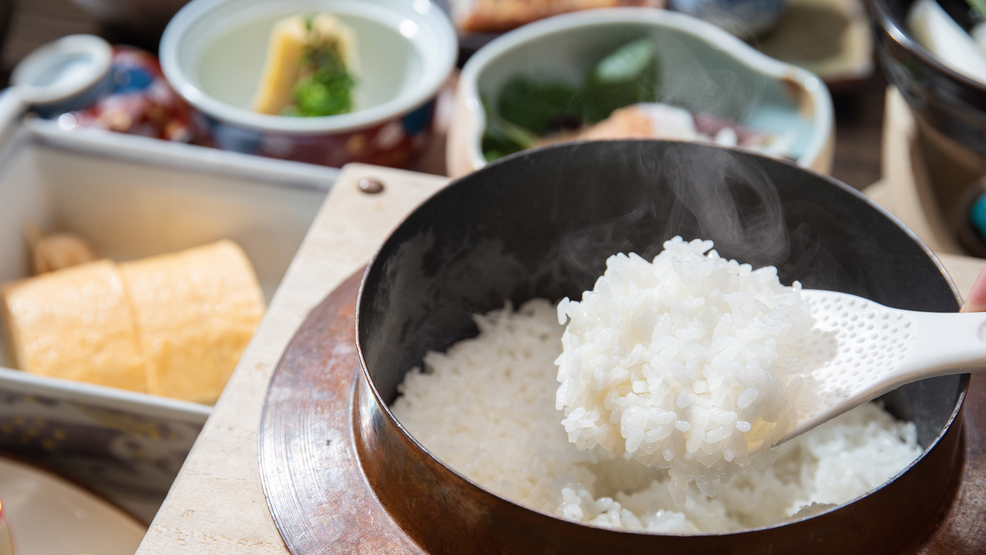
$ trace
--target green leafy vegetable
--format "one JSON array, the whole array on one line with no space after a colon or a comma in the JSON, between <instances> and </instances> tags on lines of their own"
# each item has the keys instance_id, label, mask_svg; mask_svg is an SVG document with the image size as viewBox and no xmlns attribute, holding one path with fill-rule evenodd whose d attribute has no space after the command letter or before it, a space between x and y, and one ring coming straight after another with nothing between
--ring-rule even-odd
<instances>
[{"instance_id":1,"label":"green leafy vegetable","mask_svg":"<svg viewBox=\"0 0 986 555\"><path fill-rule=\"evenodd\" d=\"M499 94L498 111L501 117L539 134L546 133L555 121L570 117L580 118L582 110L575 100L579 92L577 88L561 82L540 83L527 77L519 76L508 81Z\"/></svg>"},{"instance_id":2,"label":"green leafy vegetable","mask_svg":"<svg viewBox=\"0 0 986 555\"><path fill-rule=\"evenodd\" d=\"M585 104L587 108L586 116L587 120L594 123L607 118L615 109L641 102L652 102L656 100L659 80L655 46L649 39L639 39L621 47L601 60L590 74L585 89L586 97Z\"/></svg>"},{"instance_id":3,"label":"green leafy vegetable","mask_svg":"<svg viewBox=\"0 0 986 555\"><path fill-rule=\"evenodd\" d=\"M335 115L349 112L353 110L352 88L355 82L347 70L335 41L311 49L303 58L302 66L308 70L297 82L293 90L293 105L285 109L284 115L310 117Z\"/></svg>"},{"instance_id":4,"label":"green leafy vegetable","mask_svg":"<svg viewBox=\"0 0 986 555\"><path fill-rule=\"evenodd\" d=\"M572 129L595 123L606 118L616 109L635 103L656 101L659 82L658 63L654 44L647 38L627 43L600 60L588 73L580 87L558 81L545 82L524 76L517 76L509 80L500 91L494 112L491 104L484 99L487 123L482 146L487 161L537 145L542 136L561 129Z\"/></svg>"},{"instance_id":5,"label":"green leafy vegetable","mask_svg":"<svg viewBox=\"0 0 986 555\"><path fill-rule=\"evenodd\" d=\"M490 104L484 100L484 105L487 119L486 128L482 143L482 147L486 161L492 161L501 157L535 146L540 137L532 131L509 121L492 112L488 107Z\"/></svg>"}]
</instances>

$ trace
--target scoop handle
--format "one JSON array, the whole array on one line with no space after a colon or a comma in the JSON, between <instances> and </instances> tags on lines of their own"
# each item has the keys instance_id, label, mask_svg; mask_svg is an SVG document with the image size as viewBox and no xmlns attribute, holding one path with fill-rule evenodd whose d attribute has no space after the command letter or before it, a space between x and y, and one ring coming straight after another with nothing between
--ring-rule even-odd
<instances>
[{"instance_id":1,"label":"scoop handle","mask_svg":"<svg viewBox=\"0 0 986 555\"><path fill-rule=\"evenodd\" d=\"M896 373L900 380L899 384L908 383L930 377L957 373L974 372L986 370L986 313L936 313L903 311L912 317L915 325L915 339L909 348Z\"/></svg>"},{"instance_id":2,"label":"scoop handle","mask_svg":"<svg viewBox=\"0 0 986 555\"><path fill-rule=\"evenodd\" d=\"M921 312L881 307L891 312L907 316L912 323L911 338L900 343L897 348L908 350L892 371L869 383L852 390L847 396L839 398L829 404L824 404L809 417L802 418L791 427L780 442L785 442L858 405L869 401L906 384L938 376L986 371L986 312L962 313L943 313Z\"/></svg>"}]
</instances>

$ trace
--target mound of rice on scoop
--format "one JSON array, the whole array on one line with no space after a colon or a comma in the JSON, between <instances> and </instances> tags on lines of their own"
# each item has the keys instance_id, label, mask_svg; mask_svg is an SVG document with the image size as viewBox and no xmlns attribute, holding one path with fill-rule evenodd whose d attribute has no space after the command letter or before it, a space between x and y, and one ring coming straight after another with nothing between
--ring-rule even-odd
<instances>
[{"instance_id":1,"label":"mound of rice on scoop","mask_svg":"<svg viewBox=\"0 0 986 555\"><path fill-rule=\"evenodd\" d=\"M668 487L676 503L683 505L688 484L693 481L705 495L716 495L717 489L741 468L751 465L750 450L760 454L762 466L769 465L769 448L818 400L795 354L798 341L814 326L808 304L800 296L800 283L783 287L774 267L757 268L718 256L711 241L674 239L664 243L664 250L651 263L635 254L611 256L607 261L607 270L580 302L564 299L558 306L559 323L569 322L562 338L563 352L554 362L558 366L556 408L564 412L563 424L571 442L584 451L598 446L648 466L667 469L672 481Z\"/></svg>"}]
</instances>

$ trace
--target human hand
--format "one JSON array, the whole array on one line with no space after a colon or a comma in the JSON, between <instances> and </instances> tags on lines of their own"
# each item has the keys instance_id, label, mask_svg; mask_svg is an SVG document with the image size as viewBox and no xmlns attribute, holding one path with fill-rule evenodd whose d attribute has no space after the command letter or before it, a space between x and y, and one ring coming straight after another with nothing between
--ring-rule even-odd
<instances>
[{"instance_id":1,"label":"human hand","mask_svg":"<svg viewBox=\"0 0 986 555\"><path fill-rule=\"evenodd\" d=\"M986 265L978 275L972 287L970 292L960 310L960 312L981 312L986 311Z\"/></svg>"}]
</instances>

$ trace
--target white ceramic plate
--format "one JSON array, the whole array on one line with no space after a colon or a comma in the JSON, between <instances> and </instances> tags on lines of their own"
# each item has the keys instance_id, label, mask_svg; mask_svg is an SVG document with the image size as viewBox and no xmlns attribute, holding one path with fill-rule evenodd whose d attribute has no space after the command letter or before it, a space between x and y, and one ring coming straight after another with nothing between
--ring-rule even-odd
<instances>
[{"instance_id":1,"label":"white ceramic plate","mask_svg":"<svg viewBox=\"0 0 986 555\"><path fill-rule=\"evenodd\" d=\"M64 555L92 554L105 555L133 555L147 530L133 518L111 504L66 481L22 463L0 457L0 497L13 541L15 554Z\"/></svg>"}]
</instances>

